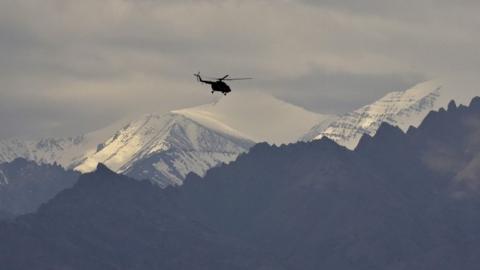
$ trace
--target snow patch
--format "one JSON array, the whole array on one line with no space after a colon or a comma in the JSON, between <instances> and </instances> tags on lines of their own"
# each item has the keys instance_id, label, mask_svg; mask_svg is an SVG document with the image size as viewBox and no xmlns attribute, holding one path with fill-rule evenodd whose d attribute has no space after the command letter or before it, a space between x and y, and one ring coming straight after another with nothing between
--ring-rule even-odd
<instances>
[{"instance_id":1,"label":"snow patch","mask_svg":"<svg viewBox=\"0 0 480 270\"><path fill-rule=\"evenodd\" d=\"M9 183L9 181L7 177L4 173L3 170L0 169L0 185L8 185Z\"/></svg>"}]
</instances>

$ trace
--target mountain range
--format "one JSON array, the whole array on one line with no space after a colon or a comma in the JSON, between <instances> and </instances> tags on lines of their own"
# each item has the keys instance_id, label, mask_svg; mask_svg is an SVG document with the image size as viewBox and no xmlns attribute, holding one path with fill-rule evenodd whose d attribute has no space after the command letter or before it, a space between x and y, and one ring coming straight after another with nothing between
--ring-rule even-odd
<instances>
[{"instance_id":1,"label":"mountain range","mask_svg":"<svg viewBox=\"0 0 480 270\"><path fill-rule=\"evenodd\" d=\"M454 99L465 105L475 92L459 90L450 82L437 80L419 84L408 90L393 92L373 103L350 113L338 116L313 113L265 94L252 92L246 93L233 93L210 104L178 110L163 114L154 113L145 115L131 121L120 121L102 129L90 133L69 138L50 138L33 141L16 139L0 140L0 162L10 161L19 157L42 163L50 164L57 163L68 169L73 169L84 173L94 170L100 161L116 172L125 174L138 179L150 179L162 187L181 184L190 171L202 176L210 168L233 161L241 153L246 152L254 143L265 142L274 144L291 143L300 140L307 141L327 137L350 149L355 148L363 134L374 135L383 121L399 127L405 131L411 126L418 126L429 111L446 106L449 100Z\"/></svg>"},{"instance_id":2,"label":"mountain range","mask_svg":"<svg viewBox=\"0 0 480 270\"><path fill-rule=\"evenodd\" d=\"M477 269L480 262L480 227L479 164L480 98L474 98L468 107L450 102L447 108L428 113L422 124L404 131L387 123L381 124L374 136L364 134L354 152L327 138L278 146L260 142L233 162L210 169L203 177L191 173L187 176L182 186L170 186L165 189L152 188L150 181L139 181L115 173L100 163L94 172L84 174L72 188L64 190L34 213L0 224L0 260L6 269L30 269L33 264L36 269L304 269L358 269L362 270L445 269Z\"/></svg>"},{"instance_id":3,"label":"mountain range","mask_svg":"<svg viewBox=\"0 0 480 270\"><path fill-rule=\"evenodd\" d=\"M455 100L457 103L466 105L477 93L474 87L461 86L459 82L443 79L445 80L433 80L418 84L411 88L406 90L392 92L371 104L362 107L350 113L345 114L325 125L324 123L320 123L314 127L301 139L306 140L319 139L323 137L327 137L344 146L350 149L354 149L363 135L374 135L383 122L396 126L405 131L411 126L417 127L423 120L430 111L446 107L451 100Z\"/></svg>"},{"instance_id":4,"label":"mountain range","mask_svg":"<svg viewBox=\"0 0 480 270\"><path fill-rule=\"evenodd\" d=\"M292 142L309 130L311 126L330 117L310 112L265 94L253 93L232 93L227 98L223 98L212 104L174 111L164 114L148 114L122 125L118 123L94 132L72 138L44 139L37 141L25 141L14 139L0 141L0 161L9 161L21 157L41 163L51 164L55 162L69 169L74 169L84 173L94 170L100 161L118 173L123 173L138 179L149 179L162 186L181 184L185 176L191 172L202 175L210 168L222 163L227 163L233 160L240 154L248 150L255 142L288 143Z\"/></svg>"}]
</instances>

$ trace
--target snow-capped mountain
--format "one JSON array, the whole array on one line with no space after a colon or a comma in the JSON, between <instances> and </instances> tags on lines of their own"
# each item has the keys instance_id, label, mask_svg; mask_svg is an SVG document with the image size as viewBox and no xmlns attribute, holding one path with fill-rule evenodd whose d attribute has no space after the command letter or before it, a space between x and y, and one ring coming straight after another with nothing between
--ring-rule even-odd
<instances>
[{"instance_id":1,"label":"snow-capped mountain","mask_svg":"<svg viewBox=\"0 0 480 270\"><path fill-rule=\"evenodd\" d=\"M431 110L437 110L448 105L449 101L454 100L458 103L463 104L467 104L476 95L480 94L480 90L474 88L462 86L452 81L442 80L434 80L421 83L407 90L403 91L392 92L373 103L365 106L353 112L345 114L330 124L322 130L323 125L316 129L317 133L313 130L305 135L302 139L307 140L312 138L319 139L325 136L350 149L354 149L358 143L363 134L374 135L382 122L386 122L392 125L397 126L405 131L411 126L417 127Z\"/></svg>"},{"instance_id":2,"label":"snow-capped mountain","mask_svg":"<svg viewBox=\"0 0 480 270\"><path fill-rule=\"evenodd\" d=\"M69 151L66 149L72 149L72 155L75 151L78 154L77 148L82 144L84 140L83 136L77 136L79 137L65 138L47 138L36 141L25 141L17 139L1 140L0 143L0 160L4 162L10 161L16 158L20 157L36 161L40 163L51 163L55 162L59 163L68 164L70 157L66 157ZM75 156L70 158L75 159Z\"/></svg>"},{"instance_id":3,"label":"snow-capped mountain","mask_svg":"<svg viewBox=\"0 0 480 270\"><path fill-rule=\"evenodd\" d=\"M325 119L319 122L315 125L306 133L302 136L300 140L303 141L311 141L321 133L340 117L338 116L332 116L330 117Z\"/></svg>"},{"instance_id":4,"label":"snow-capped mountain","mask_svg":"<svg viewBox=\"0 0 480 270\"><path fill-rule=\"evenodd\" d=\"M202 175L210 168L221 163L227 163L233 160L241 153L247 151L253 142L235 134L234 130L228 127L227 132L221 132L210 129L182 115L175 113L169 113L164 115L150 114L132 122L120 130L100 147L97 152L85 158L75 169L79 171L86 172L94 170L99 162L104 164L116 172L127 174L138 179L150 179L162 186L173 184L181 184L186 175L191 172Z\"/></svg>"},{"instance_id":5,"label":"snow-capped mountain","mask_svg":"<svg viewBox=\"0 0 480 270\"><path fill-rule=\"evenodd\" d=\"M93 171L99 162L103 163L113 170L140 179L148 178L163 186L171 184L181 184L186 175L191 172L202 175L210 168L222 163L227 163L233 160L241 153L246 152L255 142L266 141L273 143L291 143L315 123L329 117L310 112L267 95L256 93L236 93L226 97L222 97L214 103L196 107L173 111L166 114L150 114L130 123L101 145L96 153L87 156L75 169L84 172Z\"/></svg>"},{"instance_id":6,"label":"snow-capped mountain","mask_svg":"<svg viewBox=\"0 0 480 270\"><path fill-rule=\"evenodd\" d=\"M124 125L126 120L122 120L114 123L104 128L86 134L73 137L61 138L45 138L38 140L24 140L16 138L0 140L0 163L12 161L17 158L24 158L28 160L34 161L40 164L51 164L56 163L66 168L71 168L87 156L96 152L98 147L106 140L117 130Z\"/></svg>"},{"instance_id":7,"label":"snow-capped mountain","mask_svg":"<svg viewBox=\"0 0 480 270\"><path fill-rule=\"evenodd\" d=\"M250 139L256 142L266 142L274 144L291 143L297 141L299 137L306 133L317 123L327 121L334 116L328 115L324 115L308 111L302 108L283 101L266 94L254 92L243 93L239 92L233 92L225 98L223 97L216 103L174 111L210 128L225 130L224 125L241 132L240 135Z\"/></svg>"},{"instance_id":8,"label":"snow-capped mountain","mask_svg":"<svg viewBox=\"0 0 480 270\"><path fill-rule=\"evenodd\" d=\"M37 141L29 140L12 139L0 141L0 162L8 162L20 157L42 164L60 164L65 168L74 169L84 173L94 170L100 161L117 172L127 174L138 179L150 179L162 186L170 184L181 184L185 176L191 172L202 175L210 168L221 163L227 163L233 160L241 153L246 151L254 143L244 137L237 131L220 122L210 121L208 128L192 120L181 114L173 113L165 114L151 114L143 116L119 128L117 123L113 126L72 138L54 138L42 139ZM8 181L2 177L0 172L0 181Z\"/></svg>"},{"instance_id":9,"label":"snow-capped mountain","mask_svg":"<svg viewBox=\"0 0 480 270\"><path fill-rule=\"evenodd\" d=\"M256 142L265 141L278 144L294 142L315 124L327 120L330 116L313 113L265 94L249 92L247 93L236 93L220 98L215 103L179 110L164 114L148 114L128 123L124 121L98 131L71 138L51 139L44 139L37 141L26 141L14 139L0 141L0 162L9 161L21 157L41 163L57 163L66 168L70 168L83 172L93 171L100 161L116 172L127 174L138 179L148 178L163 186L170 184L181 184L186 175L191 172L202 175L210 168L222 163L230 162Z\"/></svg>"}]
</instances>

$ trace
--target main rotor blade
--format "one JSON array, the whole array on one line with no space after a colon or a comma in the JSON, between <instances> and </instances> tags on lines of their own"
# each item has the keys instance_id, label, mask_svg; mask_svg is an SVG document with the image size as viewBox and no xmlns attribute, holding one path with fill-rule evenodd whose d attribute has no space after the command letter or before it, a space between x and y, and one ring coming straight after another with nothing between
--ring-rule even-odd
<instances>
[{"instance_id":1,"label":"main rotor blade","mask_svg":"<svg viewBox=\"0 0 480 270\"><path fill-rule=\"evenodd\" d=\"M226 78L230 75L226 75L226 76L220 78L214 77L210 77L208 76L203 78L214 80L228 81L239 80L249 80L254 78L249 77L233 78Z\"/></svg>"},{"instance_id":2,"label":"main rotor blade","mask_svg":"<svg viewBox=\"0 0 480 270\"><path fill-rule=\"evenodd\" d=\"M223 79L226 81L241 80L249 80L254 78L244 77L246 78L237 78Z\"/></svg>"},{"instance_id":3,"label":"main rotor blade","mask_svg":"<svg viewBox=\"0 0 480 270\"><path fill-rule=\"evenodd\" d=\"M215 80L225 80L226 76L229 76L227 75L225 76L220 78L218 77L212 77L208 76L204 78Z\"/></svg>"}]
</instances>

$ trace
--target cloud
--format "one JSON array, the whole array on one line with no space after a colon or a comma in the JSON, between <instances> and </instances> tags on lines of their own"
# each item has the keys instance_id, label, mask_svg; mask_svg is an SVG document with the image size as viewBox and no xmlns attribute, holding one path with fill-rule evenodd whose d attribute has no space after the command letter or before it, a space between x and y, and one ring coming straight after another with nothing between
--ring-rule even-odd
<instances>
[{"instance_id":1,"label":"cloud","mask_svg":"<svg viewBox=\"0 0 480 270\"><path fill-rule=\"evenodd\" d=\"M480 5L475 1L456 2L427 0L411 1L250 1L200 1L108 0L104 1L40 0L2 1L0 5L0 100L1 124L6 123L11 127L8 132L0 130L0 138L25 133L25 128L18 129L14 126L28 126L29 134L48 133L45 123L52 122L58 123L55 133L77 133L100 126L125 115L150 111L164 111L203 103L213 100L192 78L192 73L197 71L214 76L226 74L255 76L255 80L235 85L239 91L258 90L267 92L315 111L339 113L354 109L392 90L398 90L426 78L460 74L477 74L480 58L478 53L480 20L475 13ZM15 116L29 114L27 122ZM84 124L71 125L72 120Z\"/></svg>"}]
</instances>

